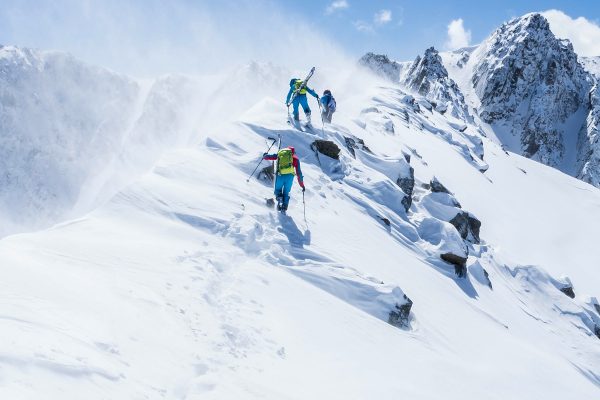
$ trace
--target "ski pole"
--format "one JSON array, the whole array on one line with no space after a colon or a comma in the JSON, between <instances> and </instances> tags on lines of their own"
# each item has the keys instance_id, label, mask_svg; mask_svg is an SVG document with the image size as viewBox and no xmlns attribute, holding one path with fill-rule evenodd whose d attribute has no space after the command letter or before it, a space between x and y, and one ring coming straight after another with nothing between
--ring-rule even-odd
<instances>
[{"instance_id":1,"label":"ski pole","mask_svg":"<svg viewBox=\"0 0 600 400\"><path fill-rule=\"evenodd\" d=\"M319 99L318 102L318 103L320 111L322 124L322 135L323 139L325 138L324 131L324 122L322 108L320 101Z\"/></svg>"},{"instance_id":2,"label":"ski pole","mask_svg":"<svg viewBox=\"0 0 600 400\"><path fill-rule=\"evenodd\" d=\"M263 160L262 156L260 160L258 163L251 174L250 175L247 179L246 182L249 182L250 179L254 174L260 165ZM268 153L275 143L276 141L276 139L269 137L268 139L272 140L272 144L269 147L266 152Z\"/></svg>"},{"instance_id":3,"label":"ski pole","mask_svg":"<svg viewBox=\"0 0 600 400\"><path fill-rule=\"evenodd\" d=\"M307 226L308 226L307 220L306 217L306 213L305 196L305 192L303 189L303 207L304 219Z\"/></svg>"}]
</instances>

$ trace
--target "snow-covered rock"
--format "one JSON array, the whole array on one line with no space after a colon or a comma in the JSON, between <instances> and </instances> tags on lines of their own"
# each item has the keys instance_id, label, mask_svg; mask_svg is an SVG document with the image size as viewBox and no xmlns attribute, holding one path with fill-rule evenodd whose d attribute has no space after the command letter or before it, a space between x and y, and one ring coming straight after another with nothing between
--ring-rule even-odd
<instances>
[{"instance_id":1,"label":"snow-covered rock","mask_svg":"<svg viewBox=\"0 0 600 400\"><path fill-rule=\"evenodd\" d=\"M395 61L390 60L387 55L377 54L370 52L361 57L358 64L372 71L377 75L386 79L392 82L397 82L399 81L402 68L401 64Z\"/></svg>"},{"instance_id":2,"label":"snow-covered rock","mask_svg":"<svg viewBox=\"0 0 600 400\"><path fill-rule=\"evenodd\" d=\"M469 213L464 211L456 214L456 216L449 221L458 231L462 238L476 244L480 243L479 233L480 233L481 222L475 217Z\"/></svg>"}]
</instances>

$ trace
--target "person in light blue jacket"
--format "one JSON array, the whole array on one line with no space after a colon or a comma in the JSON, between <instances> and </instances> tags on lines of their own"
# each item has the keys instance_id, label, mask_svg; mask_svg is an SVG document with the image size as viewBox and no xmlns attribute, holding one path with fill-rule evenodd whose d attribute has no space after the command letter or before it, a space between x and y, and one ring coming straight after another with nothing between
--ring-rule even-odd
<instances>
[{"instance_id":1,"label":"person in light blue jacket","mask_svg":"<svg viewBox=\"0 0 600 400\"><path fill-rule=\"evenodd\" d=\"M306 93L309 93L319 101L319 97L317 93L309 87L306 86L299 90L299 91L292 101L293 109L293 117L295 121L299 121L299 105L301 105L306 116L308 124L312 123L311 122L311 110L308 104ZM294 92L302 86L303 80L294 78L290 82L290 88L286 98L286 105L289 106L290 104L290 100Z\"/></svg>"}]
</instances>

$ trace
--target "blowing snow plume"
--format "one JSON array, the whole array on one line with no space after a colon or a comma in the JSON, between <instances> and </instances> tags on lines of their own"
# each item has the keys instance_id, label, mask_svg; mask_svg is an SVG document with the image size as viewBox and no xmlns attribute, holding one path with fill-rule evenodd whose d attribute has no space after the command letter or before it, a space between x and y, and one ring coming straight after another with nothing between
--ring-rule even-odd
<instances>
[{"instance_id":1,"label":"blowing snow plume","mask_svg":"<svg viewBox=\"0 0 600 400\"><path fill-rule=\"evenodd\" d=\"M121 188L145 171L168 149L200 142L207 134L236 119L254 104L266 98L283 99L287 83L292 75L313 64L339 70L346 60L342 50L298 19L292 27L276 6L266 2L234 2L225 7L193 7L184 3L172 3L166 6L159 2L132 3L108 2L104 4L70 2L43 2L26 14L8 4L2 20L17 44L31 45L30 32L43 29L49 33L38 46L65 49L87 61L129 74L125 75L90 65L62 52L52 52L7 46L0 49L3 107L0 111L0 164L6 172L0 182L5 189L0 194L1 235L46 227L64 219L81 215L106 201ZM85 44L72 39L83 28L89 37Z\"/></svg>"}]
</instances>

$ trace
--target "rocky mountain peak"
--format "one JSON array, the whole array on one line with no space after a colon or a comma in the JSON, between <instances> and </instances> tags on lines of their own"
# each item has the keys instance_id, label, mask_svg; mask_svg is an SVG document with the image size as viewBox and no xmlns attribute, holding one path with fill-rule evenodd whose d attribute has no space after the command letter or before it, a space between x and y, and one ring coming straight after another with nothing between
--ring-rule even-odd
<instances>
[{"instance_id":1,"label":"rocky mountain peak","mask_svg":"<svg viewBox=\"0 0 600 400\"><path fill-rule=\"evenodd\" d=\"M417 84L422 83L426 83L426 80L437 80L447 78L448 74L442 63L442 60L438 52L434 47L430 47L425 52L423 57L419 56L414 61L409 70L408 75L414 78L413 82Z\"/></svg>"},{"instance_id":2,"label":"rocky mountain peak","mask_svg":"<svg viewBox=\"0 0 600 400\"><path fill-rule=\"evenodd\" d=\"M401 79L402 83L411 89L426 97L429 101L435 105L436 110L443 113L449 110L451 115L460 119L467 121L472 119L465 104L464 97L456 83L449 77L446 69L438 52L434 47L430 47L425 52L423 56L418 56L408 69Z\"/></svg>"},{"instance_id":3,"label":"rocky mountain peak","mask_svg":"<svg viewBox=\"0 0 600 400\"><path fill-rule=\"evenodd\" d=\"M552 32L546 19L541 14L529 14L504 24L485 42L481 45L479 56L473 70L472 83L481 103L479 114L486 123L508 125L509 134L514 136L519 135L520 148L511 149L552 166L559 167L569 150L565 143L578 141L564 135L577 135L586 118L581 118L580 124L572 121L577 127L566 132L560 128L577 111L587 105L587 94L590 87L587 74L579 63L572 46L568 41L557 39Z\"/></svg>"}]
</instances>

